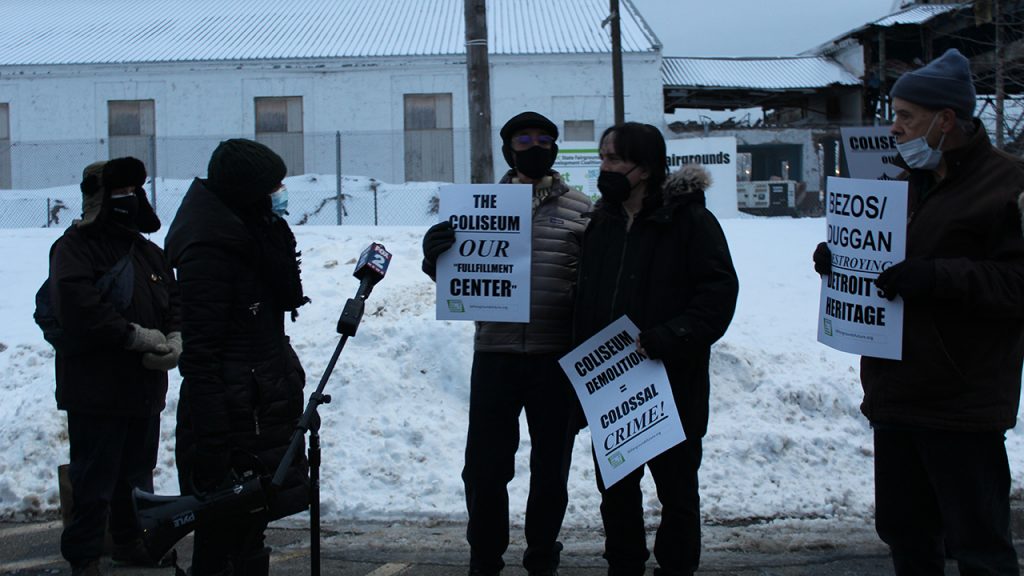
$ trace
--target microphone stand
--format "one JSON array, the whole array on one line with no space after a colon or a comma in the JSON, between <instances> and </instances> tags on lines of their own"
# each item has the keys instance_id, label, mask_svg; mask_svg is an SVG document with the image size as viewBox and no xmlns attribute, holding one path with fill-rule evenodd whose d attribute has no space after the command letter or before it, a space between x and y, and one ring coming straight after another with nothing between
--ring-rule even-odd
<instances>
[{"instance_id":1,"label":"microphone stand","mask_svg":"<svg viewBox=\"0 0 1024 576\"><path fill-rule=\"evenodd\" d=\"M271 484L272 489L279 489L283 484L290 465L301 448L306 431L310 434L308 453L310 484L310 538L311 576L320 576L320 474L321 452L319 438L320 419L317 411L320 405L330 403L331 396L323 393L327 382L349 337L355 335L364 312L364 304L376 280L370 277L363 277L355 297L348 300L339 318L336 330L342 336L335 349L315 392L311 394L306 407L298 422L291 438L290 444L274 475Z\"/></svg>"}]
</instances>

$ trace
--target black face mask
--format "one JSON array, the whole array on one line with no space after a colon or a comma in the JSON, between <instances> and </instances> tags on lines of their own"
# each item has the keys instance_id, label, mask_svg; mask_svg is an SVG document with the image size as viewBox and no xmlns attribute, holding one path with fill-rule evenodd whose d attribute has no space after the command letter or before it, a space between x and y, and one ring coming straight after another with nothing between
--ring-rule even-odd
<instances>
[{"instance_id":1,"label":"black face mask","mask_svg":"<svg viewBox=\"0 0 1024 576\"><path fill-rule=\"evenodd\" d=\"M539 146L534 146L522 151L513 151L513 155L515 160L515 167L517 171L534 180L538 180L546 176L553 165L555 155L552 150L543 148Z\"/></svg>"},{"instance_id":2,"label":"black face mask","mask_svg":"<svg viewBox=\"0 0 1024 576\"><path fill-rule=\"evenodd\" d=\"M108 217L111 222L127 228L133 229L137 227L137 218L139 207L139 202L135 193L128 196L114 197L108 198L109 206Z\"/></svg>"},{"instance_id":3,"label":"black face mask","mask_svg":"<svg viewBox=\"0 0 1024 576\"><path fill-rule=\"evenodd\" d=\"M601 171L598 178L597 186L604 200L610 203L623 203L630 197L633 187L628 178L628 174L635 170L636 166L625 173L612 172L608 171Z\"/></svg>"}]
</instances>

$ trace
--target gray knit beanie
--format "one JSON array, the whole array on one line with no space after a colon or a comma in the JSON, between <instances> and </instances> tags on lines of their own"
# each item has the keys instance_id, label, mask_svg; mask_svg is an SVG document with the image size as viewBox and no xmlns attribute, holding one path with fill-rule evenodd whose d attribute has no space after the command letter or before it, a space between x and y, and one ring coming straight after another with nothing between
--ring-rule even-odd
<instances>
[{"instance_id":1,"label":"gray knit beanie","mask_svg":"<svg viewBox=\"0 0 1024 576\"><path fill-rule=\"evenodd\" d=\"M900 98L932 110L952 109L961 119L971 119L976 103L976 91L972 80L969 60L955 48L951 48L938 58L933 60L921 68L907 72L899 77L890 90L890 97Z\"/></svg>"}]
</instances>

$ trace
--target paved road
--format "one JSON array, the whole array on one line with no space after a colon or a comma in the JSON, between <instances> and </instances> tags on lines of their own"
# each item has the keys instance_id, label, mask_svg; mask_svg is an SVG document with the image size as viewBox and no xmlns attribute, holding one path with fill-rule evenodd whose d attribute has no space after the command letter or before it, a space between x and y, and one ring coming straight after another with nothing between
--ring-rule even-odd
<instances>
[{"instance_id":1,"label":"paved road","mask_svg":"<svg viewBox=\"0 0 1024 576\"><path fill-rule=\"evenodd\" d=\"M878 542L870 527L860 521L812 520L738 526L705 526L705 551L700 574L719 576L865 576L893 574L885 548ZM324 526L322 540L321 571L325 576L441 576L465 574L467 553L462 524L450 523L433 525L363 522ZM0 574L43 575L69 574L67 566L59 556L60 521L55 520L30 523L0 523ZM293 522L271 528L267 535L273 550L271 571L276 576L296 576L310 574L309 532L302 523ZM562 539L566 546L560 571L561 576L603 576L607 570L600 556L601 544L600 530L565 530ZM115 576L173 576L171 568L147 569L113 566L104 558L103 573ZM521 528L505 559L511 564L504 572L505 576L526 576L516 561L522 554ZM191 547L190 536L177 545L178 552L187 565ZM946 573L955 576L958 572L952 565ZM1024 558L1024 539L1017 544Z\"/></svg>"}]
</instances>

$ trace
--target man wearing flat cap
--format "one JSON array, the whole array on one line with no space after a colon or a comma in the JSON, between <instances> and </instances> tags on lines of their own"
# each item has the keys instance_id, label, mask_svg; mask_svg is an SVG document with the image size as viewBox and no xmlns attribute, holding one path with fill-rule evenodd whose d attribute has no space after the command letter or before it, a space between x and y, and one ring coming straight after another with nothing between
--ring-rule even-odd
<instances>
[{"instance_id":1,"label":"man wearing flat cap","mask_svg":"<svg viewBox=\"0 0 1024 576\"><path fill-rule=\"evenodd\" d=\"M589 198L564 184L560 174L552 169L557 153L558 126L540 113L527 111L513 117L501 128L502 152L510 168L499 183L532 184L532 259L529 323L477 322L470 388L469 424L463 477L469 521L466 537L470 545L470 575L493 576L501 573L509 540L509 507L507 486L515 474L515 456L519 443L519 415L525 411L531 444L529 493L525 515L526 548L522 563L530 576L556 576L562 546L557 539L568 502L567 485L573 442L577 429L569 419L576 401L574 393L557 360L572 348L573 293L586 214L591 206ZM437 258L455 243L455 232L446 220L429 228L423 240L423 271L434 279Z\"/></svg>"},{"instance_id":2,"label":"man wearing flat cap","mask_svg":"<svg viewBox=\"0 0 1024 576\"><path fill-rule=\"evenodd\" d=\"M890 546L897 575L942 575L946 556L957 560L961 574L1019 575L1018 563L1010 532L1010 477L1003 433L1015 426L1019 403L1024 347L1024 256L1020 201L1024 178L1020 160L992 147L984 126L972 116L976 97L968 60L952 48L928 65L900 76L890 91L895 117L891 128L909 187L906 259L881 272L875 284L887 299L902 298L906 306L902 360L861 357L861 378L864 394L862 409L874 428L876 502L876 526L879 536ZM815 254L815 267L822 275L831 272L828 251L819 247Z\"/></svg>"},{"instance_id":3,"label":"man wearing flat cap","mask_svg":"<svg viewBox=\"0 0 1024 576\"><path fill-rule=\"evenodd\" d=\"M135 520L131 498L133 487L152 492L160 429L160 417L168 385L168 371L176 367L181 348L178 290L163 250L141 235L156 232L161 224L142 190L147 176L143 162L127 156L86 166L81 184L83 212L54 244L50 251L49 298L60 331L59 338L49 338L55 347L57 407L66 411L70 458L69 472L74 500L69 521L61 536L61 552L76 576L98 576L107 525L113 542L112 561L125 564L152 564Z\"/></svg>"}]
</instances>

